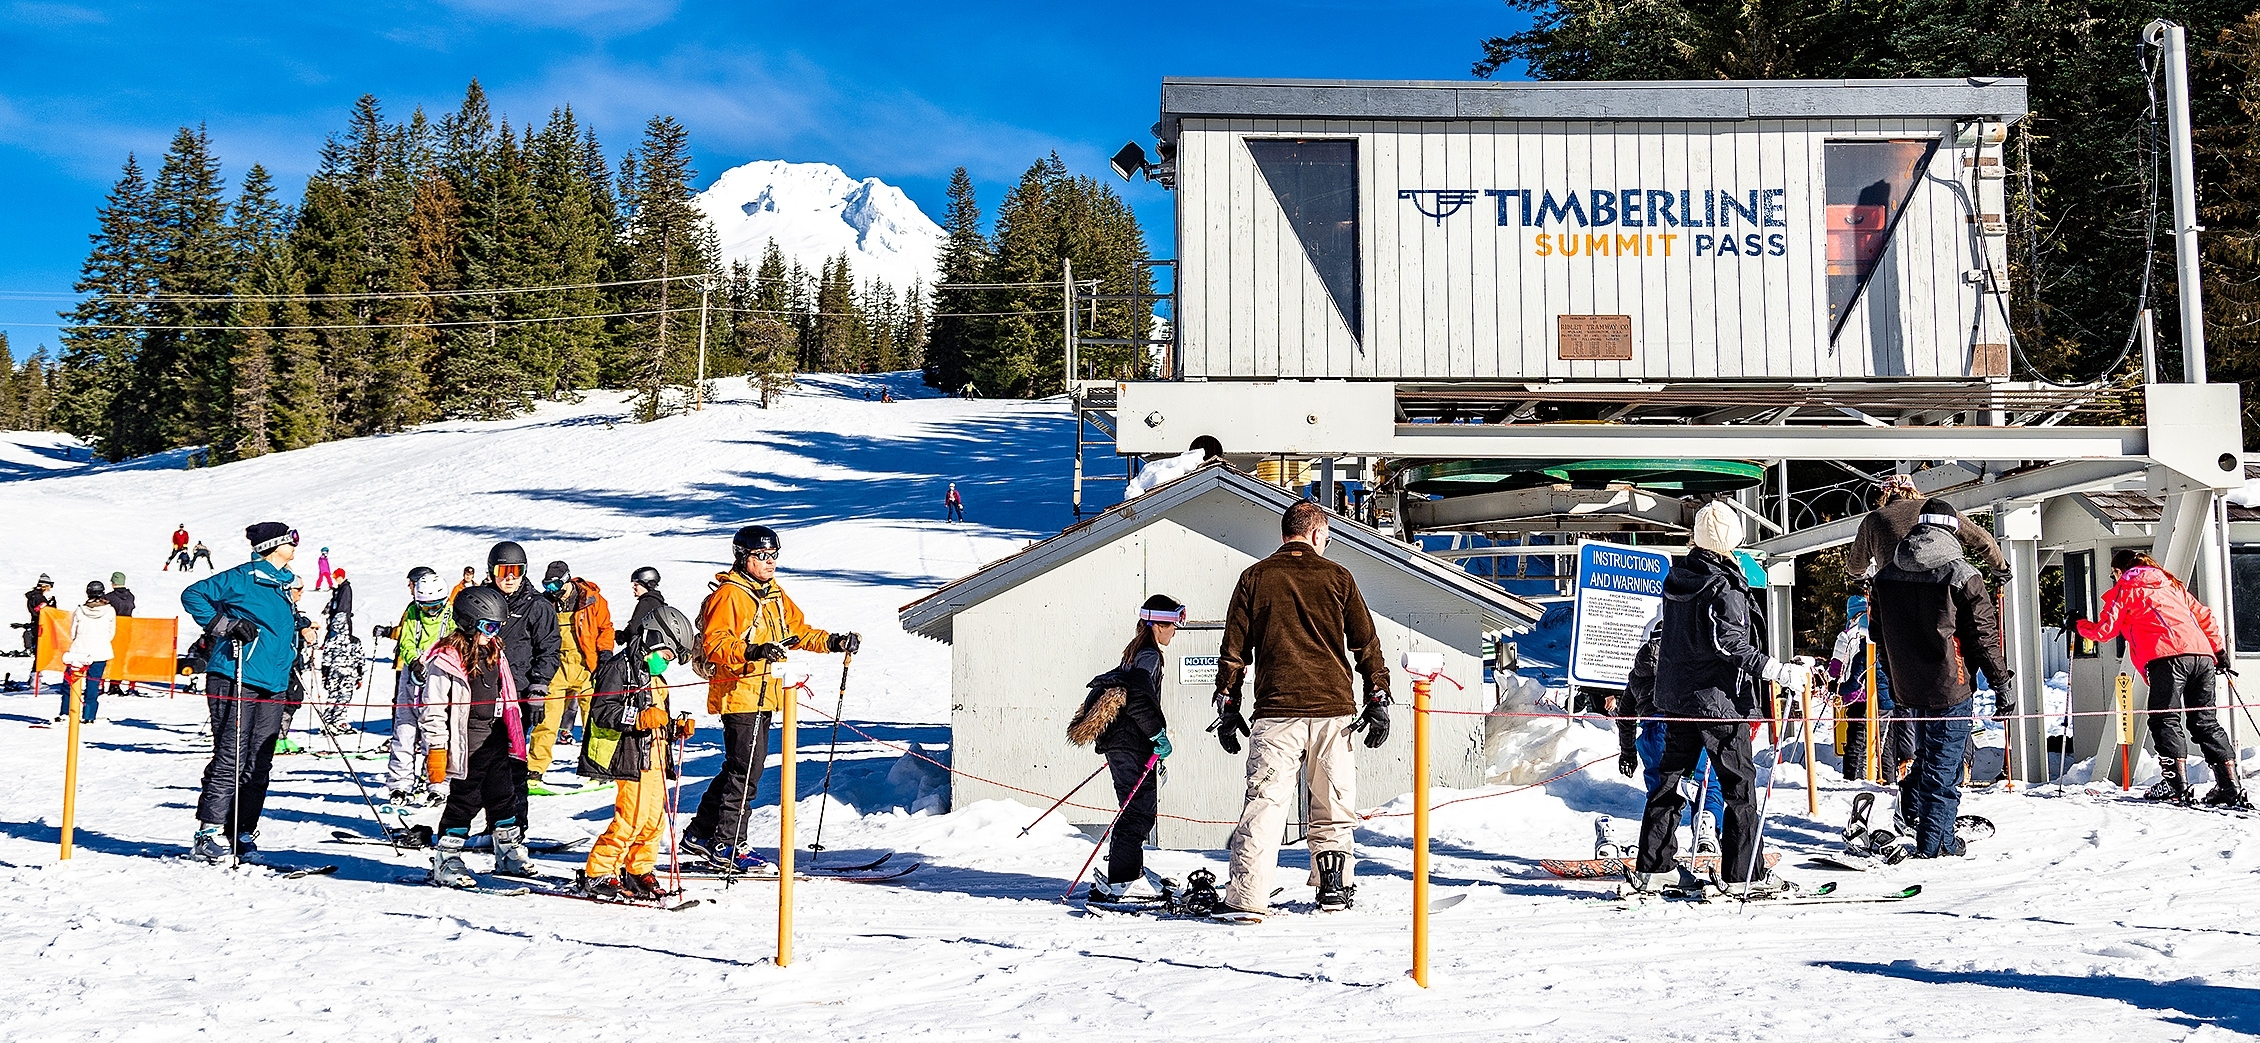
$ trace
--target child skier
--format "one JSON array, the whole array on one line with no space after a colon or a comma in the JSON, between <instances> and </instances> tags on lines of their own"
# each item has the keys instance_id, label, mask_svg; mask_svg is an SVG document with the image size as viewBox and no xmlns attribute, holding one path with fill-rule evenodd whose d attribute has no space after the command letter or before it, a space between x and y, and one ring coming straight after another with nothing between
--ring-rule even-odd
<instances>
[{"instance_id":1,"label":"child skier","mask_svg":"<svg viewBox=\"0 0 2260 1043\"><path fill-rule=\"evenodd\" d=\"M674 745L694 732L690 716L671 720L666 691L651 684L672 663L684 661L698 642L694 627L678 609L662 606L640 627L630 632L624 649L601 656L594 676L598 694L592 703L577 771L586 778L616 780L615 815L591 849L582 874L583 889L593 896L611 899L659 899L667 894L654 872L668 807L668 782L681 776Z\"/></svg>"},{"instance_id":2,"label":"child skier","mask_svg":"<svg viewBox=\"0 0 2260 1043\"><path fill-rule=\"evenodd\" d=\"M419 725L424 706L424 677L421 658L451 630L450 615L440 575L432 568L420 566L407 573L411 600L395 627L379 629L377 636L395 641L395 697L386 782L392 805L441 803L445 796L425 783L422 770L425 748Z\"/></svg>"},{"instance_id":3,"label":"child skier","mask_svg":"<svg viewBox=\"0 0 2260 1043\"><path fill-rule=\"evenodd\" d=\"M428 748L426 770L429 784L452 784L437 830L430 881L437 886L471 887L477 884L462 860L472 820L483 811L492 827L496 874L533 875L534 869L519 816L526 749L525 711L500 636L510 610L503 592L485 585L464 589L451 606L455 628L423 656L426 705L419 725Z\"/></svg>"},{"instance_id":4,"label":"child skier","mask_svg":"<svg viewBox=\"0 0 2260 1043\"><path fill-rule=\"evenodd\" d=\"M1107 761L1121 811L1111 834L1107 866L1096 872L1087 900L1102 905L1131 898L1143 876L1143 846L1157 819L1159 780L1148 763L1173 752L1159 695L1165 672L1164 650L1185 618L1185 606L1166 595L1154 594L1139 609L1137 626L1117 668L1091 681L1092 694L1070 727L1069 738L1077 743L1092 742Z\"/></svg>"},{"instance_id":5,"label":"child skier","mask_svg":"<svg viewBox=\"0 0 2260 1043\"><path fill-rule=\"evenodd\" d=\"M315 590L320 590L331 587L333 583L332 570L329 559L329 551L328 547L321 547L317 561Z\"/></svg>"}]
</instances>

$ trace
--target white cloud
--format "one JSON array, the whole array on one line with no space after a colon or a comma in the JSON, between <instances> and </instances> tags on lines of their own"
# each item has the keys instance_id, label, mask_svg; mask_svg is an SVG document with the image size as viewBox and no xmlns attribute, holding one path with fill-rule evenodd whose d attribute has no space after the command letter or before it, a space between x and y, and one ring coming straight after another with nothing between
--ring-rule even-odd
<instances>
[{"instance_id":1,"label":"white cloud","mask_svg":"<svg viewBox=\"0 0 2260 1043\"><path fill-rule=\"evenodd\" d=\"M16 2L10 5L9 9L12 20L51 28L67 26L108 23L109 17L100 11L72 4L59 3Z\"/></svg>"},{"instance_id":2,"label":"white cloud","mask_svg":"<svg viewBox=\"0 0 2260 1043\"><path fill-rule=\"evenodd\" d=\"M679 0L512 0L440 0L449 8L484 20L531 27L569 29L598 37L629 34L666 23L673 18L679 7Z\"/></svg>"}]
</instances>

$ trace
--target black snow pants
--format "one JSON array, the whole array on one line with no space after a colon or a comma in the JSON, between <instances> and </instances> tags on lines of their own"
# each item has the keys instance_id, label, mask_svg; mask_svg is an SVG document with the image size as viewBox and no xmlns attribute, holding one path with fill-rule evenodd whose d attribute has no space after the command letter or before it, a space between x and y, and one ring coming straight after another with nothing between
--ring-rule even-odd
<instances>
[{"instance_id":1,"label":"black snow pants","mask_svg":"<svg viewBox=\"0 0 2260 1043\"><path fill-rule=\"evenodd\" d=\"M727 844L735 851L743 851L748 812L758 792L758 785L766 763L771 717L770 712L726 713L721 715L725 757L720 771L708 784L687 832L712 844Z\"/></svg>"},{"instance_id":2,"label":"black snow pants","mask_svg":"<svg viewBox=\"0 0 2260 1043\"><path fill-rule=\"evenodd\" d=\"M246 684L238 692L231 675L207 674L205 688L214 751L204 770L196 817L203 825L223 825L230 836L257 831L268 789L274 754L274 740L281 732L285 707L277 694Z\"/></svg>"},{"instance_id":3,"label":"black snow pants","mask_svg":"<svg viewBox=\"0 0 2260 1043\"><path fill-rule=\"evenodd\" d=\"M2157 658L2148 663L2145 671L2150 690L2148 706L2151 711L2180 710L2184 712L2154 712L2149 715L2148 726L2156 754L2162 759L2181 759L2188 753L2183 720L2209 764L2235 760L2235 754L2214 711L2216 664L2211 657L2198 654L2181 654Z\"/></svg>"},{"instance_id":4,"label":"black snow pants","mask_svg":"<svg viewBox=\"0 0 2260 1043\"><path fill-rule=\"evenodd\" d=\"M1725 804L1721 832L1721 878L1728 882L1749 881L1760 844L1758 813L1755 803L1755 772L1748 725L1732 722L1703 725L1675 721L1667 730L1664 750L1659 765L1662 781L1650 791L1641 826L1638 868L1643 873L1664 873L1676 867L1676 832L1685 802L1680 783L1694 771L1700 754L1708 751Z\"/></svg>"},{"instance_id":5,"label":"black snow pants","mask_svg":"<svg viewBox=\"0 0 2260 1043\"><path fill-rule=\"evenodd\" d=\"M489 828L522 823L526 768L525 761L511 755L508 731L500 718L472 720L467 740L471 745L465 777L451 782L448 799L438 823L439 832L468 828L480 811L485 811Z\"/></svg>"},{"instance_id":6,"label":"black snow pants","mask_svg":"<svg viewBox=\"0 0 2260 1043\"><path fill-rule=\"evenodd\" d=\"M1157 822L1158 810L1159 767L1150 773L1145 768L1152 751L1142 753L1127 749L1113 748L1104 751L1118 804L1122 809L1111 834L1108 858L1108 882L1123 883L1138 879L1143 874L1143 847ZM1135 795L1130 792L1133 786L1138 787Z\"/></svg>"}]
</instances>

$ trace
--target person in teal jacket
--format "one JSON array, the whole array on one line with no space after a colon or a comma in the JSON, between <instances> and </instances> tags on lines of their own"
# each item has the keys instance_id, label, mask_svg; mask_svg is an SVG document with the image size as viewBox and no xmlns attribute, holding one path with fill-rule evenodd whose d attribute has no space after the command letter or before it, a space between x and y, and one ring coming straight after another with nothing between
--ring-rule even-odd
<instances>
[{"instance_id":1,"label":"person in teal jacket","mask_svg":"<svg viewBox=\"0 0 2260 1043\"><path fill-rule=\"evenodd\" d=\"M232 855L238 861L258 861L256 835L271 772L275 739L280 732L295 651L294 634L296 613L286 594L295 578L289 569L298 541L297 532L281 522L261 522L246 528L254 560L192 584L181 595L182 607L214 642L204 685L214 750L203 774L192 855L216 863Z\"/></svg>"}]
</instances>

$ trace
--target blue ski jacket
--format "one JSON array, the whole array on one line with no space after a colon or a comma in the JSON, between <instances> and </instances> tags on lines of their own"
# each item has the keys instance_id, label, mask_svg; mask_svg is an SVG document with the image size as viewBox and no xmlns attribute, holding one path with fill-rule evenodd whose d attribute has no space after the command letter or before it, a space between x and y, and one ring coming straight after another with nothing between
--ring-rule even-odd
<instances>
[{"instance_id":1,"label":"blue ski jacket","mask_svg":"<svg viewBox=\"0 0 2260 1043\"><path fill-rule=\"evenodd\" d=\"M181 604L200 629L207 627L223 611L232 616L253 621L261 631L259 637L245 645L241 682L275 694L287 692L296 654L294 622L298 615L285 593L295 578L290 571L259 558L232 569L214 574L189 586L181 594ZM237 644L232 642L219 642L206 668L210 674L232 675L236 668Z\"/></svg>"}]
</instances>

